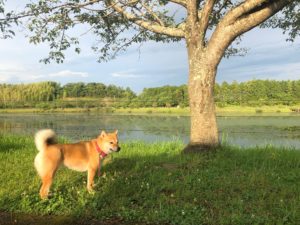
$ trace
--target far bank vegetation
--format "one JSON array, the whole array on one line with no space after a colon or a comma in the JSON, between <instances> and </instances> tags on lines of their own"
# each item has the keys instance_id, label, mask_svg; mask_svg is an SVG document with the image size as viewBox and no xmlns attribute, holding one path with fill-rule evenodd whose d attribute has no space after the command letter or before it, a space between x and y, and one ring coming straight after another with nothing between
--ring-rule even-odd
<instances>
[{"instance_id":1,"label":"far bank vegetation","mask_svg":"<svg viewBox=\"0 0 300 225\"><path fill-rule=\"evenodd\" d=\"M188 107L188 94L186 85L176 86L165 86L153 88L146 88L138 95L129 88L124 88L113 85L105 85L101 83L69 83L65 85L61 85L55 82L39 82L41 83L21 84L0 84L0 108L4 109L19 108L36 108L45 109L68 108L103 108L107 107L120 108L169 107L179 107L181 108ZM290 111L297 111L298 108L294 106L300 103L300 80L292 81L256 80L238 83L238 82L216 84L214 89L216 106L220 108L232 106L250 106L254 107L282 105L290 106Z\"/></svg>"}]
</instances>

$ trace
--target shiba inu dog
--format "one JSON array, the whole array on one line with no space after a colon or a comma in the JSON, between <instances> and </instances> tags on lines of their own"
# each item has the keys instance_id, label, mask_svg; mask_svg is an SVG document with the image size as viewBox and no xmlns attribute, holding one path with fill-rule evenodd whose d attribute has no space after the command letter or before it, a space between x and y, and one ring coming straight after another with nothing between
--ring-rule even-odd
<instances>
[{"instance_id":1,"label":"shiba inu dog","mask_svg":"<svg viewBox=\"0 0 300 225\"><path fill-rule=\"evenodd\" d=\"M87 179L87 187L88 191L92 191L94 183L94 177L98 168L100 168L101 159L111 153L121 151L118 142L118 132L117 130L112 133L107 133L104 131L95 139L88 141L70 144L59 144L56 140L56 135L54 131L50 129L45 129L37 132L35 136L35 144L39 152L36 156L34 162L35 167L42 181L42 185L40 189L40 197L43 199L47 198L54 176L58 168L62 164L71 169L78 171L87 171L88 174Z\"/></svg>"}]
</instances>

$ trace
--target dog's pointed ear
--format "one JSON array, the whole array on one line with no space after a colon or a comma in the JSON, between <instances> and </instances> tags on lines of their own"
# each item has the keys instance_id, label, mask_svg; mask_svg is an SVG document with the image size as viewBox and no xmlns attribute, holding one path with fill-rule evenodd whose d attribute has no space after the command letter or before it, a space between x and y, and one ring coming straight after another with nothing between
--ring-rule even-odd
<instances>
[{"instance_id":1,"label":"dog's pointed ear","mask_svg":"<svg viewBox=\"0 0 300 225\"><path fill-rule=\"evenodd\" d=\"M118 134L118 130L116 130L113 132L117 135Z\"/></svg>"},{"instance_id":2,"label":"dog's pointed ear","mask_svg":"<svg viewBox=\"0 0 300 225\"><path fill-rule=\"evenodd\" d=\"M103 130L102 130L100 135L103 139L106 135L107 136L106 132Z\"/></svg>"}]
</instances>

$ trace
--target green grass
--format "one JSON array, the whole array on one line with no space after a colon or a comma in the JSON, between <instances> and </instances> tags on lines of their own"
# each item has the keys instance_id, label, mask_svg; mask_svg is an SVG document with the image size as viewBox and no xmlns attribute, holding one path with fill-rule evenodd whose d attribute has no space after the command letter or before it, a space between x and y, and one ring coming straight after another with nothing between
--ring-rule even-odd
<instances>
[{"instance_id":1,"label":"green grass","mask_svg":"<svg viewBox=\"0 0 300 225\"><path fill-rule=\"evenodd\" d=\"M115 109L115 113L124 114L165 114L185 115L189 115L189 108L187 107L183 108L177 107L143 107L139 108L119 108Z\"/></svg>"},{"instance_id":2,"label":"green grass","mask_svg":"<svg viewBox=\"0 0 300 225\"><path fill-rule=\"evenodd\" d=\"M30 112L39 113L49 112L53 113L57 112L62 113L88 112L112 113L121 114L146 115L158 114L179 115L190 115L189 107L182 108L178 107L158 107L124 108L103 107L93 108L86 108L78 107L76 108L55 108L44 109L32 108L0 109L0 113L32 113ZM271 114L280 115L280 116L289 115L295 111L295 110L300 108L300 105L286 106L288 105L260 106L242 106L228 105L223 107L216 107L216 111L218 115L256 115L256 114L260 116L265 115L267 116ZM299 113L294 113L294 115L299 115Z\"/></svg>"},{"instance_id":3,"label":"green grass","mask_svg":"<svg viewBox=\"0 0 300 225\"><path fill-rule=\"evenodd\" d=\"M267 113L275 113L279 115L281 114L279 113L291 113L293 108L297 109L300 108L300 106L299 105L291 106L282 105L266 106L244 106L226 105L228 106L220 107L216 106L216 111L218 115L229 114L237 114L235 113L247 115L248 114L256 114L258 111L264 114ZM148 108L119 108L115 109L114 113L137 114L166 114L185 115L189 115L190 112L188 107L182 108L172 107L174 108L160 107L152 107Z\"/></svg>"},{"instance_id":4,"label":"green grass","mask_svg":"<svg viewBox=\"0 0 300 225\"><path fill-rule=\"evenodd\" d=\"M256 112L263 113L275 113L279 115L281 114L279 113L289 113L293 112L292 109L296 109L300 108L300 104L292 106L284 105L276 105L270 106L266 105L258 106L244 106L238 105L236 106L232 105L228 105L224 107L217 107L217 113L258 113Z\"/></svg>"},{"instance_id":5,"label":"green grass","mask_svg":"<svg viewBox=\"0 0 300 225\"><path fill-rule=\"evenodd\" d=\"M176 224L291 224L299 224L300 214L300 150L276 149L270 147L244 150L230 147L223 147L212 153L183 155L181 151L183 144L179 142L146 144L141 142L123 143L121 151L110 159L102 169L104 176L95 179L97 185L94 194L90 194L85 190L86 180L86 174L61 168L58 172L51 190L53 194L49 200L40 200L38 194L40 183L33 166L34 157L37 152L34 146L32 137L0 135L0 211L28 214L49 215L91 218L102 220L112 218L131 223Z\"/></svg>"}]
</instances>

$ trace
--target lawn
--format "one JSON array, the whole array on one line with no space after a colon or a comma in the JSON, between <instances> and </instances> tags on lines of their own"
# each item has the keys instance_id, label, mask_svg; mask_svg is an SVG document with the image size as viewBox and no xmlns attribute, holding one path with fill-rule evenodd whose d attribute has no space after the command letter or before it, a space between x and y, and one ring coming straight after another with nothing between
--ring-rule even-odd
<instances>
[{"instance_id":1,"label":"lawn","mask_svg":"<svg viewBox=\"0 0 300 225\"><path fill-rule=\"evenodd\" d=\"M58 172L51 190L52 194L48 200L40 200L38 194L40 183L33 166L33 160L37 151L34 146L32 137L5 135L0 135L0 215L10 213L35 217L41 220L49 218L72 218L76 220L101 221L122 221L122 224L243 224L299 224L300 218L300 151L289 149L275 149L271 147L251 149L240 149L227 146L221 147L215 152L199 154L182 154L183 143L177 142L149 144L142 142L121 143L122 150L106 161L100 178L96 178L95 194L89 194L86 190L86 173L81 173L62 168ZM22 216L17 217L22 220Z\"/></svg>"}]
</instances>

